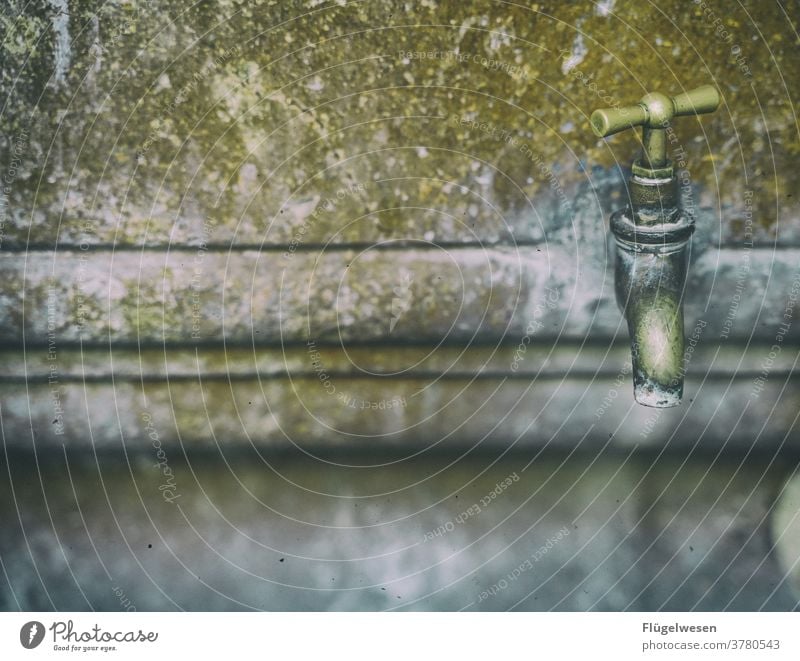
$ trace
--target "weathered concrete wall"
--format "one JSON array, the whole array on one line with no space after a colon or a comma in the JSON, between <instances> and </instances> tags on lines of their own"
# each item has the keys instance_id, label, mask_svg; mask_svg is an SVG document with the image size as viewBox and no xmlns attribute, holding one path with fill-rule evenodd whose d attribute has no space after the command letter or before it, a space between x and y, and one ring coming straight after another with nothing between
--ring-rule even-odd
<instances>
[{"instance_id":1,"label":"weathered concrete wall","mask_svg":"<svg viewBox=\"0 0 800 661\"><path fill-rule=\"evenodd\" d=\"M672 93L710 82L720 87L724 104L713 117L678 121L675 129L686 154L686 179L697 188L695 203L721 210L716 222L726 241L744 239L745 190L753 191L754 234L759 241L797 241L799 139L791 92L799 87L793 17L780 3L667 1L658 3L543 2L530 7L504 2L235 2L223 0L186 7L153 1L130 3L72 0L62 13L55 2L33 10L14 5L5 14L1 77L7 96L0 114L0 173L13 167L5 245L99 243L162 244L202 240L212 220L214 243L258 245L291 241L328 197L337 203L318 214L302 241L319 243L406 238L467 241L538 237L548 224L569 224L569 203L575 185L592 180L594 167L628 166L637 147L632 132L604 141L591 135L587 118L595 107L632 103L654 88Z\"/></svg>"},{"instance_id":2,"label":"weathered concrete wall","mask_svg":"<svg viewBox=\"0 0 800 661\"><path fill-rule=\"evenodd\" d=\"M0 546L6 572L0 575L0 608L90 610L258 609L273 610L590 610L790 610L798 603L773 552L767 524L772 496L783 474L756 459L747 463L613 458L597 459L530 457L466 459L454 465L450 455L429 456L384 467L346 467L373 463L369 456L352 457L336 466L301 459L275 460L248 454L229 467L197 460L186 466L179 454L168 455L176 489L165 501L164 477L153 460L133 461L130 466L102 457L85 462L60 455L41 466L14 464L14 496L22 508L15 512L5 470L0 475L0 517L7 522ZM13 543L24 528L28 546Z\"/></svg>"},{"instance_id":3,"label":"weathered concrete wall","mask_svg":"<svg viewBox=\"0 0 800 661\"><path fill-rule=\"evenodd\" d=\"M38 251L21 258L14 254L0 254L0 275L8 286L3 298L9 314L0 321L0 340L10 343L25 341L31 345L119 342L190 344L226 341L259 345L304 342L433 342L518 341L534 319L536 343L588 337L607 340L620 330L621 316L614 297L614 273L606 265L605 242L601 240L577 255L562 247L498 247L488 251L473 247L433 249L343 250L298 254L287 260L279 252L113 251ZM773 340L782 323L794 318L800 286L800 249L786 249L779 252L765 248L752 250L745 256L736 249L710 250L695 257L685 295L686 327L704 322L705 342ZM784 342L800 340L800 324L789 323L781 334ZM737 290L745 266L747 294Z\"/></svg>"},{"instance_id":4,"label":"weathered concrete wall","mask_svg":"<svg viewBox=\"0 0 800 661\"><path fill-rule=\"evenodd\" d=\"M767 379L762 382L763 361L771 354L769 345L694 350L687 365L686 402L676 409L654 410L633 403L629 352L626 345L585 347L562 341L557 349L478 348L467 351L454 347L434 352L424 346L376 354L373 348L342 350L301 347L267 350L186 351L150 350L132 357L129 351L94 352L62 351L53 363L43 350L10 361L0 386L6 447L25 450L69 447L150 453L154 433L159 443L176 451L257 445L267 450L286 450L298 446L333 459L337 452L368 449L400 456L412 452L511 449L531 452L547 449L590 451L669 448L673 452L800 452L800 438L793 430L800 407L796 352L781 352L771 364Z\"/></svg>"},{"instance_id":5,"label":"weathered concrete wall","mask_svg":"<svg viewBox=\"0 0 800 661\"><path fill-rule=\"evenodd\" d=\"M56 0L4 6L0 20L0 426L4 445L0 475L0 608L194 608L441 609L795 609L796 487L787 488L776 520L772 510L797 457L800 260L796 17L785 3L666 0L659 3L585 2L279 1L175 3ZM625 177L638 145L632 131L599 141L589 132L588 115L597 107L634 102L647 91L679 92L710 81L719 87L724 103L713 116L675 122L683 202L698 218L686 295L686 400L681 408L657 413L632 404L626 330L616 305L607 242L607 216L626 202ZM424 538L484 496L516 469L523 477L486 511L431 541ZM566 525L569 534L508 589L480 598ZM179 486L180 499L165 503L161 450Z\"/></svg>"}]
</instances>

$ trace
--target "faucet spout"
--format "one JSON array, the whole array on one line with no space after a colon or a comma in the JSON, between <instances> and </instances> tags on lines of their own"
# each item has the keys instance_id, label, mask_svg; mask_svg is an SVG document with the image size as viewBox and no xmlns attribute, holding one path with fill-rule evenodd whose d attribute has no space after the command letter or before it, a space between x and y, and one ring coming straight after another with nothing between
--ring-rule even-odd
<instances>
[{"instance_id":1,"label":"faucet spout","mask_svg":"<svg viewBox=\"0 0 800 661\"><path fill-rule=\"evenodd\" d=\"M623 210L612 216L612 229L616 238L615 285L617 301L627 321L631 346L634 398L640 404L661 409L679 405L683 394L684 372L684 330L682 300L687 270L687 244L693 228L692 218L681 214L669 228L657 225L649 227L645 237L639 229L635 243L631 241L631 221Z\"/></svg>"}]
</instances>

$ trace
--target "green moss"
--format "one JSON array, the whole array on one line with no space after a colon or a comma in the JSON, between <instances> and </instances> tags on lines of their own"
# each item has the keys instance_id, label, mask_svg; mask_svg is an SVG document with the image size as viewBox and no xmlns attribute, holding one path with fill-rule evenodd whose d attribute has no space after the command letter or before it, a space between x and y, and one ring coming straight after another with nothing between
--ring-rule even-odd
<instances>
[{"instance_id":1,"label":"green moss","mask_svg":"<svg viewBox=\"0 0 800 661\"><path fill-rule=\"evenodd\" d=\"M224 219L216 240L288 242L306 219L303 209L356 182L371 184L365 195L348 197L331 214L323 214L305 238L309 242L403 237L433 230L439 240L448 236L510 238L506 222L522 233L533 231L535 213L558 214L556 192L531 155L552 169L566 194L586 176L584 167L628 165L638 148L632 131L598 142L588 127L590 111L611 101L628 104L652 89L673 92L714 81L726 100L714 117L678 121L676 131L685 148L691 182L703 191L701 202L741 209L743 189L754 188L754 214L762 234L776 230L776 201L785 215L797 216L797 169L791 166L800 152L788 90L797 88L796 43L779 5L759 4L746 12L720 3L716 11L729 36L719 36L699 6L679 0L654 5L619 3L605 16L590 3L541 2L528 7L486 0L469 3L322 3L310 9L306 2L203 2L189 8L77 0L70 3L71 58L65 84L52 80L55 48L49 9L10 10L2 20L11 38L3 40L3 88L11 90L10 104L0 119L3 136L15 136L26 123L34 127L23 174L13 183L15 204L33 213L33 238L52 242L57 218L62 239L127 242L197 240L206 217ZM18 227L9 229L9 238L25 239L30 212ZM429 208L454 214L452 219L420 212L408 207ZM454 126L452 118L467 118L485 129ZM403 57L402 52L446 54L435 58ZM497 136L502 130L515 137L526 151ZM470 188L477 199L465 197L458 185ZM381 210L380 214L353 223L356 217Z\"/></svg>"},{"instance_id":2,"label":"green moss","mask_svg":"<svg viewBox=\"0 0 800 661\"><path fill-rule=\"evenodd\" d=\"M112 305L122 317L125 335L133 333L137 339L151 341L155 338L171 339L176 334L180 336L181 331L187 325L167 288L169 282L173 281L174 277L169 269L164 269L162 279L153 281L152 279L124 280L125 294Z\"/></svg>"}]
</instances>

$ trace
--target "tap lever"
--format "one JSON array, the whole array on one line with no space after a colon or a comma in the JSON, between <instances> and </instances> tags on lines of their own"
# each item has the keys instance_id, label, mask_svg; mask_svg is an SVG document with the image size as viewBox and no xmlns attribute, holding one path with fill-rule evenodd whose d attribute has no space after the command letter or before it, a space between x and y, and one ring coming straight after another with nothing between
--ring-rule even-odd
<instances>
[{"instance_id":1,"label":"tap lever","mask_svg":"<svg viewBox=\"0 0 800 661\"><path fill-rule=\"evenodd\" d=\"M720 96L718 90L712 85L705 85L677 95L672 98L674 110L674 116L685 116L712 113L719 107L720 101Z\"/></svg>"},{"instance_id":2,"label":"tap lever","mask_svg":"<svg viewBox=\"0 0 800 661\"><path fill-rule=\"evenodd\" d=\"M720 98L718 90L712 85L705 85L672 97L657 92L646 94L637 105L594 110L591 116L590 121L593 132L599 137L606 137L626 129L638 126L643 126L644 166L650 169L657 170L667 166L666 144L666 130L673 117L703 114L713 112L719 106Z\"/></svg>"},{"instance_id":3,"label":"tap lever","mask_svg":"<svg viewBox=\"0 0 800 661\"><path fill-rule=\"evenodd\" d=\"M705 85L670 98L658 92L645 95L638 104L629 106L608 108L595 110L591 116L591 125L594 133L599 137L606 137L632 127L641 126L649 128L665 128L674 116L684 116L711 113L718 108L720 101L719 91L712 85Z\"/></svg>"},{"instance_id":4,"label":"tap lever","mask_svg":"<svg viewBox=\"0 0 800 661\"><path fill-rule=\"evenodd\" d=\"M590 120L593 132L599 137L606 137L622 131L626 129L644 125L648 118L647 109L642 105L635 105L631 106L608 108L595 110L592 114Z\"/></svg>"}]
</instances>

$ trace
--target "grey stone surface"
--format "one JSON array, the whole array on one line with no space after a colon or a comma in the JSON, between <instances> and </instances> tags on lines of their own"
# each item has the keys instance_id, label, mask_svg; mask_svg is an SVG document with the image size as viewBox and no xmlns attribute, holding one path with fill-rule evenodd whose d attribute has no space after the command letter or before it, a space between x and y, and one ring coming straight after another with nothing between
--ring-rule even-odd
<instances>
[{"instance_id":1,"label":"grey stone surface","mask_svg":"<svg viewBox=\"0 0 800 661\"><path fill-rule=\"evenodd\" d=\"M684 462L649 456L600 455L581 459L551 456L429 456L382 466L368 455L328 464L301 459L228 458L227 462L185 459L171 450L165 459L173 472L176 499L167 503L158 487L166 480L154 457L123 462L55 454L42 464L14 463L12 488L5 470L0 473L3 572L0 582L0 602L6 608L86 610L124 610L129 604L139 610L298 610L788 610L799 603L774 555L766 529L771 493L787 467L759 462Z\"/></svg>"},{"instance_id":2,"label":"grey stone surface","mask_svg":"<svg viewBox=\"0 0 800 661\"><path fill-rule=\"evenodd\" d=\"M3 431L7 447L28 449L95 448L147 451L151 424L164 444L190 449L255 445L270 449L286 449L297 445L310 451L436 449L459 452L471 447L514 447L530 451L545 447L590 450L602 447L667 447L672 451L798 451L797 413L800 409L796 351L782 351L762 383L762 365L771 348L761 345L744 352L733 347L719 354L712 342L686 363L685 402L677 409L655 410L633 404L628 351L624 345L588 348L562 343L519 353L518 347L503 347L495 357L487 347L474 356L471 350L450 350L451 365L444 355L415 366L424 355L420 347L398 356L386 347L348 354L332 348L316 356L304 348L260 354L239 350L229 371L225 352L201 350L181 361L165 359L170 353L151 349L149 363L140 363L128 352L113 352L104 372L90 366L84 373L79 356L67 353L63 373L56 362L42 365L42 358L0 383Z\"/></svg>"},{"instance_id":3,"label":"grey stone surface","mask_svg":"<svg viewBox=\"0 0 800 661\"><path fill-rule=\"evenodd\" d=\"M563 245L490 248L454 248L304 252L285 257L281 252L105 251L83 253L68 251L0 254L0 274L3 278L2 303L8 312L0 322L0 340L36 344L123 342L140 344L229 341L260 344L305 341L467 342L521 337L533 321L536 336L608 338L625 326L614 299L613 274L603 240L577 253ZM707 248L694 259L686 292L686 328L704 321L703 334L746 339L774 340L787 312L794 320L800 283L800 250L740 250ZM800 339L800 324L790 322L782 339L796 344Z\"/></svg>"}]
</instances>

